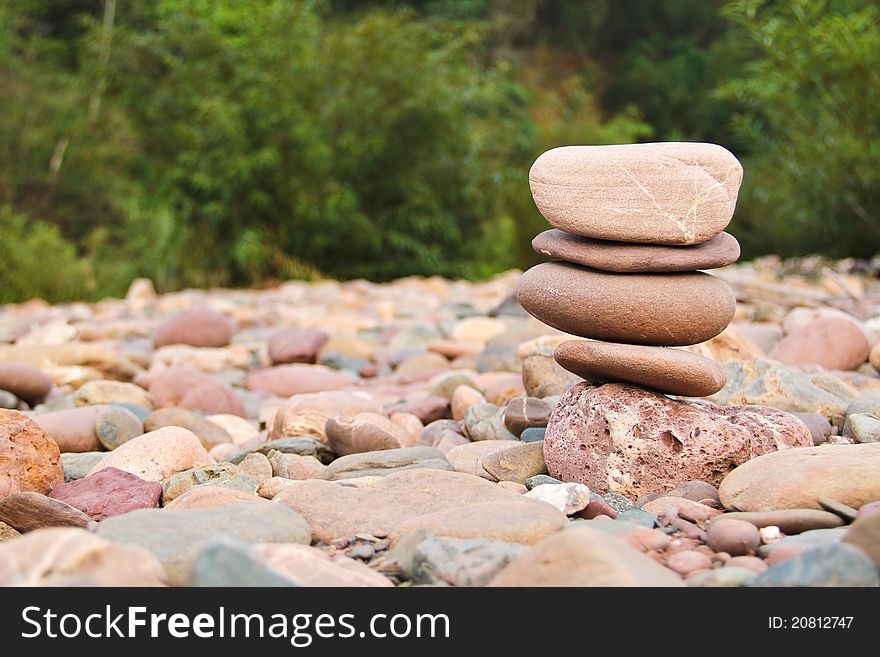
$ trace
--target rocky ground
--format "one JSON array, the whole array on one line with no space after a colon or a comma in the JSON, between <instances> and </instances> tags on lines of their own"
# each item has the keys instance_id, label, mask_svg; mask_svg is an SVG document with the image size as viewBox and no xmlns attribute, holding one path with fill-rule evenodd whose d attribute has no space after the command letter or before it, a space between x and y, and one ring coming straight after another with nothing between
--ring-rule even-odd
<instances>
[{"instance_id":1,"label":"rocky ground","mask_svg":"<svg viewBox=\"0 0 880 657\"><path fill-rule=\"evenodd\" d=\"M382 285L363 282L286 283L275 289L191 291L156 296L149 281L135 281L125 299L53 306L37 301L0 308L0 409L0 434L0 583L7 585L300 585L311 586L506 585L879 586L880 575L880 345L880 283L870 268L853 262L790 261L769 258L716 271L738 295L735 321L720 336L686 349L724 363L728 384L708 401L681 401L629 385L582 381L553 362L553 348L568 337L525 314L511 297L518 272L478 284L417 277Z\"/></svg>"}]
</instances>

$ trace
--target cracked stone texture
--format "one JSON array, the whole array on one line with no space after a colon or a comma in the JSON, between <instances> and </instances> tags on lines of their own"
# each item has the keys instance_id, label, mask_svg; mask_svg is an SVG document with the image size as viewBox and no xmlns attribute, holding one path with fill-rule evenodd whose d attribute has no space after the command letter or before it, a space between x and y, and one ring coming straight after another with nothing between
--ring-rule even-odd
<instances>
[{"instance_id":1,"label":"cracked stone texture","mask_svg":"<svg viewBox=\"0 0 880 657\"><path fill-rule=\"evenodd\" d=\"M55 485L62 482L64 477L57 443L32 420L22 413L16 411L0 409L0 498L14 493L31 491L46 494Z\"/></svg>"},{"instance_id":2,"label":"cracked stone texture","mask_svg":"<svg viewBox=\"0 0 880 657\"><path fill-rule=\"evenodd\" d=\"M811 433L802 422L790 414L766 407L719 407L703 401L676 401L654 392L626 384L607 384L596 388L580 383L562 397L550 418L544 442L545 458L550 475L564 481L581 482L599 494L612 491L634 499L659 490L669 490L688 480L702 480L716 485L735 467L758 456L781 449L812 445Z\"/></svg>"},{"instance_id":3,"label":"cracked stone texture","mask_svg":"<svg viewBox=\"0 0 880 657\"><path fill-rule=\"evenodd\" d=\"M545 324L574 335L602 340L660 346L689 345L706 341L722 332L734 316L736 302L733 291L721 280L703 272L639 274L624 274L603 272L568 263L553 262L540 264L525 272L517 285L516 296L523 308Z\"/></svg>"},{"instance_id":4,"label":"cracked stone texture","mask_svg":"<svg viewBox=\"0 0 880 657\"><path fill-rule=\"evenodd\" d=\"M547 151L536 160L529 173L530 187L537 207L550 224L559 229L582 236L615 241L675 245L700 244L719 234L732 218L743 173L740 163L730 152L718 145L703 143L650 143L641 144L598 146L566 146Z\"/></svg>"},{"instance_id":5,"label":"cracked stone texture","mask_svg":"<svg viewBox=\"0 0 880 657\"><path fill-rule=\"evenodd\" d=\"M601 270L624 273L631 272L669 272L701 270L722 267L736 262L740 255L740 245L734 236L724 232L701 244L686 246L672 246L618 242L588 238L556 229L552 229L538 234L532 241L533 250L537 253L554 259L563 260Z\"/></svg>"},{"instance_id":6,"label":"cracked stone texture","mask_svg":"<svg viewBox=\"0 0 880 657\"><path fill-rule=\"evenodd\" d=\"M561 343L554 352L555 359L564 368L583 378L639 384L669 394L688 396L707 396L721 390L726 382L726 375L723 368L714 361L694 353L676 349L608 343L596 341L576 340Z\"/></svg>"}]
</instances>

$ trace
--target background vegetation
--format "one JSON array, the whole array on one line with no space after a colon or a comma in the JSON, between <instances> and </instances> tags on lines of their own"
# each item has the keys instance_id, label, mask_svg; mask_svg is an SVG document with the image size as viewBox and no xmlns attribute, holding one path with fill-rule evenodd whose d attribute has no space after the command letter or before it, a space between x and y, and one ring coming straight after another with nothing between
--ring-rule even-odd
<instances>
[{"instance_id":1,"label":"background vegetation","mask_svg":"<svg viewBox=\"0 0 880 657\"><path fill-rule=\"evenodd\" d=\"M255 285L290 277L366 277L379 280L416 273L474 277L532 263L529 239L546 226L528 196L527 169L539 153L558 144L700 139L725 144L745 162L746 179L733 227L748 257L765 252L869 257L877 253L880 234L880 7L872 0L228 0L0 0L0 303L42 295L52 301L122 294L134 276L150 276L162 290L194 285Z\"/></svg>"}]
</instances>

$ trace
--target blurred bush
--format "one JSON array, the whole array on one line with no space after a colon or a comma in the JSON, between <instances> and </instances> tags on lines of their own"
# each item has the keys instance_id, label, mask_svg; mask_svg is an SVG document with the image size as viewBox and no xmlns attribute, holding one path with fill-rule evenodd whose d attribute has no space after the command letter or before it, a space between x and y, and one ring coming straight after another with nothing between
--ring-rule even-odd
<instances>
[{"instance_id":1,"label":"blurred bush","mask_svg":"<svg viewBox=\"0 0 880 657\"><path fill-rule=\"evenodd\" d=\"M284 278L363 277L380 280L411 274L480 277L536 261L528 243L546 225L530 199L527 170L540 152L558 145L687 139L721 142L744 160L747 177L732 230L742 239L745 257L765 252L871 256L877 251L880 195L877 108L880 55L878 7L869 0L582 0L266 0L252 4L232 0L7 0L0 5L0 197L4 251L5 301L38 296L56 299L121 295L134 276L149 276L162 291L186 286L253 285Z\"/></svg>"}]
</instances>

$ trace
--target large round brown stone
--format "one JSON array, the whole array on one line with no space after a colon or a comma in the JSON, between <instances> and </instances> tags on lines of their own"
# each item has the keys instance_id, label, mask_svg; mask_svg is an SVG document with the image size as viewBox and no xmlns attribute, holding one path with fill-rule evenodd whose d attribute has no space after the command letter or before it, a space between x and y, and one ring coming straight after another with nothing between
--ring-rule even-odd
<instances>
[{"instance_id":1,"label":"large round brown stone","mask_svg":"<svg viewBox=\"0 0 880 657\"><path fill-rule=\"evenodd\" d=\"M14 493L31 491L46 494L56 485L64 481L59 449L56 442L32 420L19 411L0 409L0 499Z\"/></svg>"},{"instance_id":2,"label":"large round brown stone","mask_svg":"<svg viewBox=\"0 0 880 657\"><path fill-rule=\"evenodd\" d=\"M735 311L735 296L726 283L708 274L699 272L678 273L630 274L609 273L561 262L538 264L524 273L517 286L516 295L521 306L545 324L574 335L617 342L663 346L688 345L706 341L720 333L732 319Z\"/></svg>"},{"instance_id":3,"label":"large round brown stone","mask_svg":"<svg viewBox=\"0 0 880 657\"><path fill-rule=\"evenodd\" d=\"M802 422L788 413L765 407L720 407L703 401L677 401L651 391L625 384L608 384L598 387L578 383L562 397L550 417L544 440L544 454L550 475L560 480L580 482L599 494L611 491L633 498L670 489L689 480L701 480L717 485L731 469L757 456L785 448L812 445L811 433Z\"/></svg>"},{"instance_id":4,"label":"large round brown stone","mask_svg":"<svg viewBox=\"0 0 880 657\"><path fill-rule=\"evenodd\" d=\"M584 236L615 241L684 245L705 242L723 230L732 218L742 177L742 167L735 157L723 147L713 144L684 142L596 146L566 146L547 151L536 160L529 173L530 185L536 205L548 222L557 228Z\"/></svg>"},{"instance_id":5,"label":"large round brown stone","mask_svg":"<svg viewBox=\"0 0 880 657\"><path fill-rule=\"evenodd\" d=\"M585 379L598 379L604 381L633 383L669 394L700 397L710 395L721 390L726 382L725 370L714 361L687 351L657 347L630 345L592 341L576 340L562 343L554 351L554 358L562 367Z\"/></svg>"},{"instance_id":6,"label":"large round brown stone","mask_svg":"<svg viewBox=\"0 0 880 657\"><path fill-rule=\"evenodd\" d=\"M666 272L689 271L722 267L736 262L740 255L740 245L734 236L724 232L701 244L686 246L672 246L618 242L588 238L552 228L539 234L531 242L535 252L554 259L563 260L606 271L619 272Z\"/></svg>"}]
</instances>

